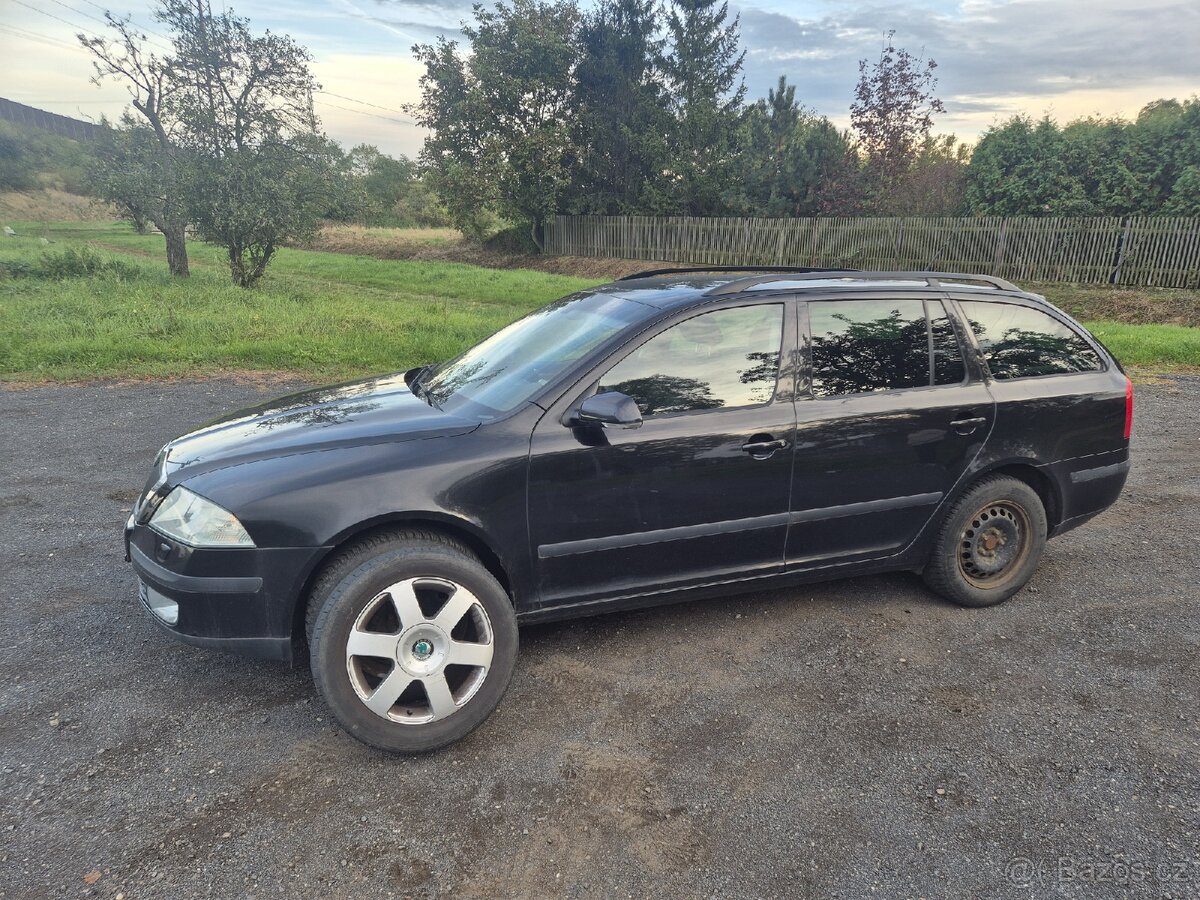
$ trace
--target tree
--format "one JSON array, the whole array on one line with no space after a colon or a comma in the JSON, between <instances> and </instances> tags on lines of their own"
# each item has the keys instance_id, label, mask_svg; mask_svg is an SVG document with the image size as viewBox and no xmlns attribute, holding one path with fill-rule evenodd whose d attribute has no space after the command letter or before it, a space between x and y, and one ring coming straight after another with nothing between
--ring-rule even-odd
<instances>
[{"instance_id":1,"label":"tree","mask_svg":"<svg viewBox=\"0 0 1200 900\"><path fill-rule=\"evenodd\" d=\"M146 50L147 36L133 27L130 18L117 18L106 11L105 15L115 40L81 34L76 37L93 56L95 74L91 80L98 85L107 77L125 82L133 107L142 117L149 131L110 140L108 156L101 152L93 177L103 196L131 211L150 219L164 236L168 268L172 275L186 277L189 273L186 240L188 214L185 203L183 164L184 152L179 142L180 121L174 103L183 86L177 75L178 64L174 60ZM154 203L149 202L148 180L156 177ZM130 128L134 120L123 116L122 124Z\"/></svg>"},{"instance_id":2,"label":"tree","mask_svg":"<svg viewBox=\"0 0 1200 900\"><path fill-rule=\"evenodd\" d=\"M579 36L579 61L575 75L578 169L571 192L573 208L587 214L616 214L645 211L655 195L660 195L672 123L662 79L662 40L657 36L661 25L655 0L602 0L596 9L582 18Z\"/></svg>"},{"instance_id":3,"label":"tree","mask_svg":"<svg viewBox=\"0 0 1200 900\"><path fill-rule=\"evenodd\" d=\"M747 109L737 169L741 180L740 192L733 205L737 211L752 215L783 216L812 216L824 211L823 205L829 199L824 190L838 173L850 150L848 140L824 117L819 118L805 111L795 99L795 87L781 77L777 88L770 90L766 99L758 101Z\"/></svg>"},{"instance_id":4,"label":"tree","mask_svg":"<svg viewBox=\"0 0 1200 900\"><path fill-rule=\"evenodd\" d=\"M927 136L916 150L909 168L889 189L885 194L876 196L872 205L873 211L879 214L907 216L956 216L964 213L966 205L966 174L970 153L969 147L958 142L954 135Z\"/></svg>"},{"instance_id":5,"label":"tree","mask_svg":"<svg viewBox=\"0 0 1200 900\"><path fill-rule=\"evenodd\" d=\"M1063 145L1062 149L1063 165L1091 207L1090 213L1095 215L1122 216L1134 213L1142 203L1141 191L1136 176L1131 168L1132 154L1131 133L1127 122L1116 119L1087 118L1072 122L1062 129Z\"/></svg>"},{"instance_id":6,"label":"tree","mask_svg":"<svg viewBox=\"0 0 1200 900\"><path fill-rule=\"evenodd\" d=\"M182 231L187 217L182 198L187 195L177 154L169 155L162 152L162 145L155 131L126 112L115 129L103 120L94 147L95 159L88 175L88 186L96 195L118 207L133 224L138 233L145 233L150 221L166 235L170 230L172 237L167 239L168 266L172 274L186 276L188 272L187 252Z\"/></svg>"},{"instance_id":7,"label":"tree","mask_svg":"<svg viewBox=\"0 0 1200 900\"><path fill-rule=\"evenodd\" d=\"M1065 140L1054 122L1047 117L1036 123L1028 117L1018 115L985 133L973 153L967 173L967 202L975 214L1005 216L1087 215L1092 209L1077 179L1068 171L1065 160Z\"/></svg>"},{"instance_id":8,"label":"tree","mask_svg":"<svg viewBox=\"0 0 1200 900\"><path fill-rule=\"evenodd\" d=\"M1187 190L1190 179L1180 182L1190 167L1200 166L1200 99L1194 97L1181 102L1173 99L1153 101L1143 109L1130 129L1130 168L1137 182L1141 201L1138 214L1151 214L1169 208L1175 210L1186 207L1188 197L1178 197L1178 190Z\"/></svg>"},{"instance_id":9,"label":"tree","mask_svg":"<svg viewBox=\"0 0 1200 900\"><path fill-rule=\"evenodd\" d=\"M260 278L280 243L308 235L319 225L319 215L342 185L336 176L340 151L320 134L311 99L317 87L309 69L310 55L290 37L271 33L252 35L248 21L227 11L214 14L207 0L161 0L154 16L171 34L172 54L163 58L145 52L146 36L135 31L128 21L108 16L118 41L80 35L80 40L96 59L97 79L111 77L126 81L135 106L155 135L158 145L137 144L139 151L153 150L153 164L171 174L163 224L156 222L167 237L169 265L179 275L187 271L183 229L190 220L205 240L226 247L233 282L248 287ZM141 157L149 169L152 160Z\"/></svg>"},{"instance_id":10,"label":"tree","mask_svg":"<svg viewBox=\"0 0 1200 900\"><path fill-rule=\"evenodd\" d=\"M663 64L676 121L666 205L689 215L711 215L721 213L727 205L725 194L734 178L736 155L736 136L742 120L742 105L746 91L741 75L746 52L740 49L739 17L729 21L728 3L715 0L671 0L665 17L670 47Z\"/></svg>"},{"instance_id":11,"label":"tree","mask_svg":"<svg viewBox=\"0 0 1200 900\"><path fill-rule=\"evenodd\" d=\"M340 188L336 175L339 150L321 135L311 101L317 85L310 71L310 54L287 35L251 33L249 22L225 10L215 15L207 0L162 0L156 18L172 32L176 55L176 79L184 87L174 95L173 106L183 127L183 143L191 152L189 201L197 231L205 240L226 247L233 282L248 287L260 278L277 248L285 241L310 236L318 227L322 210Z\"/></svg>"},{"instance_id":12,"label":"tree","mask_svg":"<svg viewBox=\"0 0 1200 900\"><path fill-rule=\"evenodd\" d=\"M1180 175L1174 183L1172 193L1162 208L1163 214L1171 216L1200 217L1200 166L1190 164Z\"/></svg>"},{"instance_id":13,"label":"tree","mask_svg":"<svg viewBox=\"0 0 1200 900\"><path fill-rule=\"evenodd\" d=\"M346 189L338 177L337 158L341 151L324 137L314 134L256 147L232 148L220 156L198 156L192 169L193 221L202 239L225 248L233 283L248 288L261 278L275 252L286 243L310 237L317 230L324 214Z\"/></svg>"},{"instance_id":14,"label":"tree","mask_svg":"<svg viewBox=\"0 0 1200 900\"><path fill-rule=\"evenodd\" d=\"M498 3L490 10L476 4L474 24L462 26L471 51L464 59L455 43L441 37L435 45L416 45L412 51L426 69L420 80L421 100L410 108L419 123L430 130L420 157L457 226L478 233L481 212L491 211L528 224L531 238L540 249L545 220L556 212L569 187L577 153L572 116L579 13L573 2L514 1L511 7Z\"/></svg>"},{"instance_id":15,"label":"tree","mask_svg":"<svg viewBox=\"0 0 1200 900\"><path fill-rule=\"evenodd\" d=\"M865 163L867 179L875 199L882 197L907 175L915 160L918 149L931 133L934 113L945 112L944 104L935 95L937 80L933 72L937 67L935 60L916 57L903 48L896 48L891 41L895 31L891 31L877 61L872 65L865 59L859 61L859 80L850 110L852 127Z\"/></svg>"},{"instance_id":16,"label":"tree","mask_svg":"<svg viewBox=\"0 0 1200 900\"><path fill-rule=\"evenodd\" d=\"M407 227L412 226L441 227L450 224L447 215L423 177L417 162L405 156L393 157L368 144L358 144L346 156L346 174L350 184L345 201L329 212L326 217L346 221L352 220L371 226Z\"/></svg>"}]
</instances>

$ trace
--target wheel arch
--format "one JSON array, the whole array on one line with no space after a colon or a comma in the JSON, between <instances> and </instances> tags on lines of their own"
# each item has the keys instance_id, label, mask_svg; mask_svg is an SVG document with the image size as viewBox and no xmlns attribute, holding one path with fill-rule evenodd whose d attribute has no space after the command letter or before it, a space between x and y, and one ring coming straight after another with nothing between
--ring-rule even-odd
<instances>
[{"instance_id":1,"label":"wheel arch","mask_svg":"<svg viewBox=\"0 0 1200 900\"><path fill-rule=\"evenodd\" d=\"M327 565L341 550L375 533L402 527L420 528L457 539L476 555L484 566L497 580L515 607L516 599L509 571L491 542L483 532L468 521L440 513L423 511L383 515L372 518L345 529L333 538L325 552L313 565L303 580L293 611L292 622L293 640L302 644L305 639L305 619L313 585Z\"/></svg>"},{"instance_id":2,"label":"wheel arch","mask_svg":"<svg viewBox=\"0 0 1200 900\"><path fill-rule=\"evenodd\" d=\"M1062 520L1063 502L1061 489L1054 479L1032 460L1021 459L997 462L977 472L970 478L965 480L951 500L955 500L984 478L996 475L1007 475L1025 483L1039 495L1046 513L1048 530L1052 532Z\"/></svg>"}]
</instances>

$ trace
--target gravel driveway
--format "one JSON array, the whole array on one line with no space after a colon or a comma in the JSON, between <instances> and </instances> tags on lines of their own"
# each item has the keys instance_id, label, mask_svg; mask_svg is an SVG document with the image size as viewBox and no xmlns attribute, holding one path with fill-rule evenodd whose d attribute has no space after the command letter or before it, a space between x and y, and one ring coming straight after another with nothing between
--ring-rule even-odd
<instances>
[{"instance_id":1,"label":"gravel driveway","mask_svg":"<svg viewBox=\"0 0 1200 900\"><path fill-rule=\"evenodd\" d=\"M1029 590L1002 607L971 612L935 599L913 576L873 577L526 629L513 687L493 718L461 744L426 758L392 758L363 747L334 727L306 672L190 648L163 635L138 611L133 573L122 560L121 524L160 444L219 411L287 388L221 381L0 390L0 897L391 896L751 897L1200 896L1200 553L1200 378L1139 387L1132 477L1121 502L1096 521L1053 542Z\"/></svg>"}]
</instances>

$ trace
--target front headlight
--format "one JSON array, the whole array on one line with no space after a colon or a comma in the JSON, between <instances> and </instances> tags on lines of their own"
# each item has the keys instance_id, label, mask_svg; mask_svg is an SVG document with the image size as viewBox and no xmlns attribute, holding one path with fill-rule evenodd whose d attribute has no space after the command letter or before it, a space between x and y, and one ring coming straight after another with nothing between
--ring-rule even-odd
<instances>
[{"instance_id":1,"label":"front headlight","mask_svg":"<svg viewBox=\"0 0 1200 900\"><path fill-rule=\"evenodd\" d=\"M236 517L218 505L181 486L176 486L161 503L150 520L150 525L158 531L183 543L196 547L255 547L253 541Z\"/></svg>"}]
</instances>

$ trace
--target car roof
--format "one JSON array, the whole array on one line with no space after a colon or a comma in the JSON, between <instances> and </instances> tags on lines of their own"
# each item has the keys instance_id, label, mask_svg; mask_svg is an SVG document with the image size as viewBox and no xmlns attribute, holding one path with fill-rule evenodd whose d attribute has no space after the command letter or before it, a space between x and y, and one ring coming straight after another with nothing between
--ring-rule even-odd
<instances>
[{"instance_id":1,"label":"car roof","mask_svg":"<svg viewBox=\"0 0 1200 900\"><path fill-rule=\"evenodd\" d=\"M1026 292L1010 282L988 275L924 271L902 272L863 272L852 270L752 267L718 267L662 270L628 276L601 289L606 293L663 310L734 296L769 292L834 291L856 291L887 289L971 291L985 298L1018 297L1045 302L1040 296Z\"/></svg>"}]
</instances>

